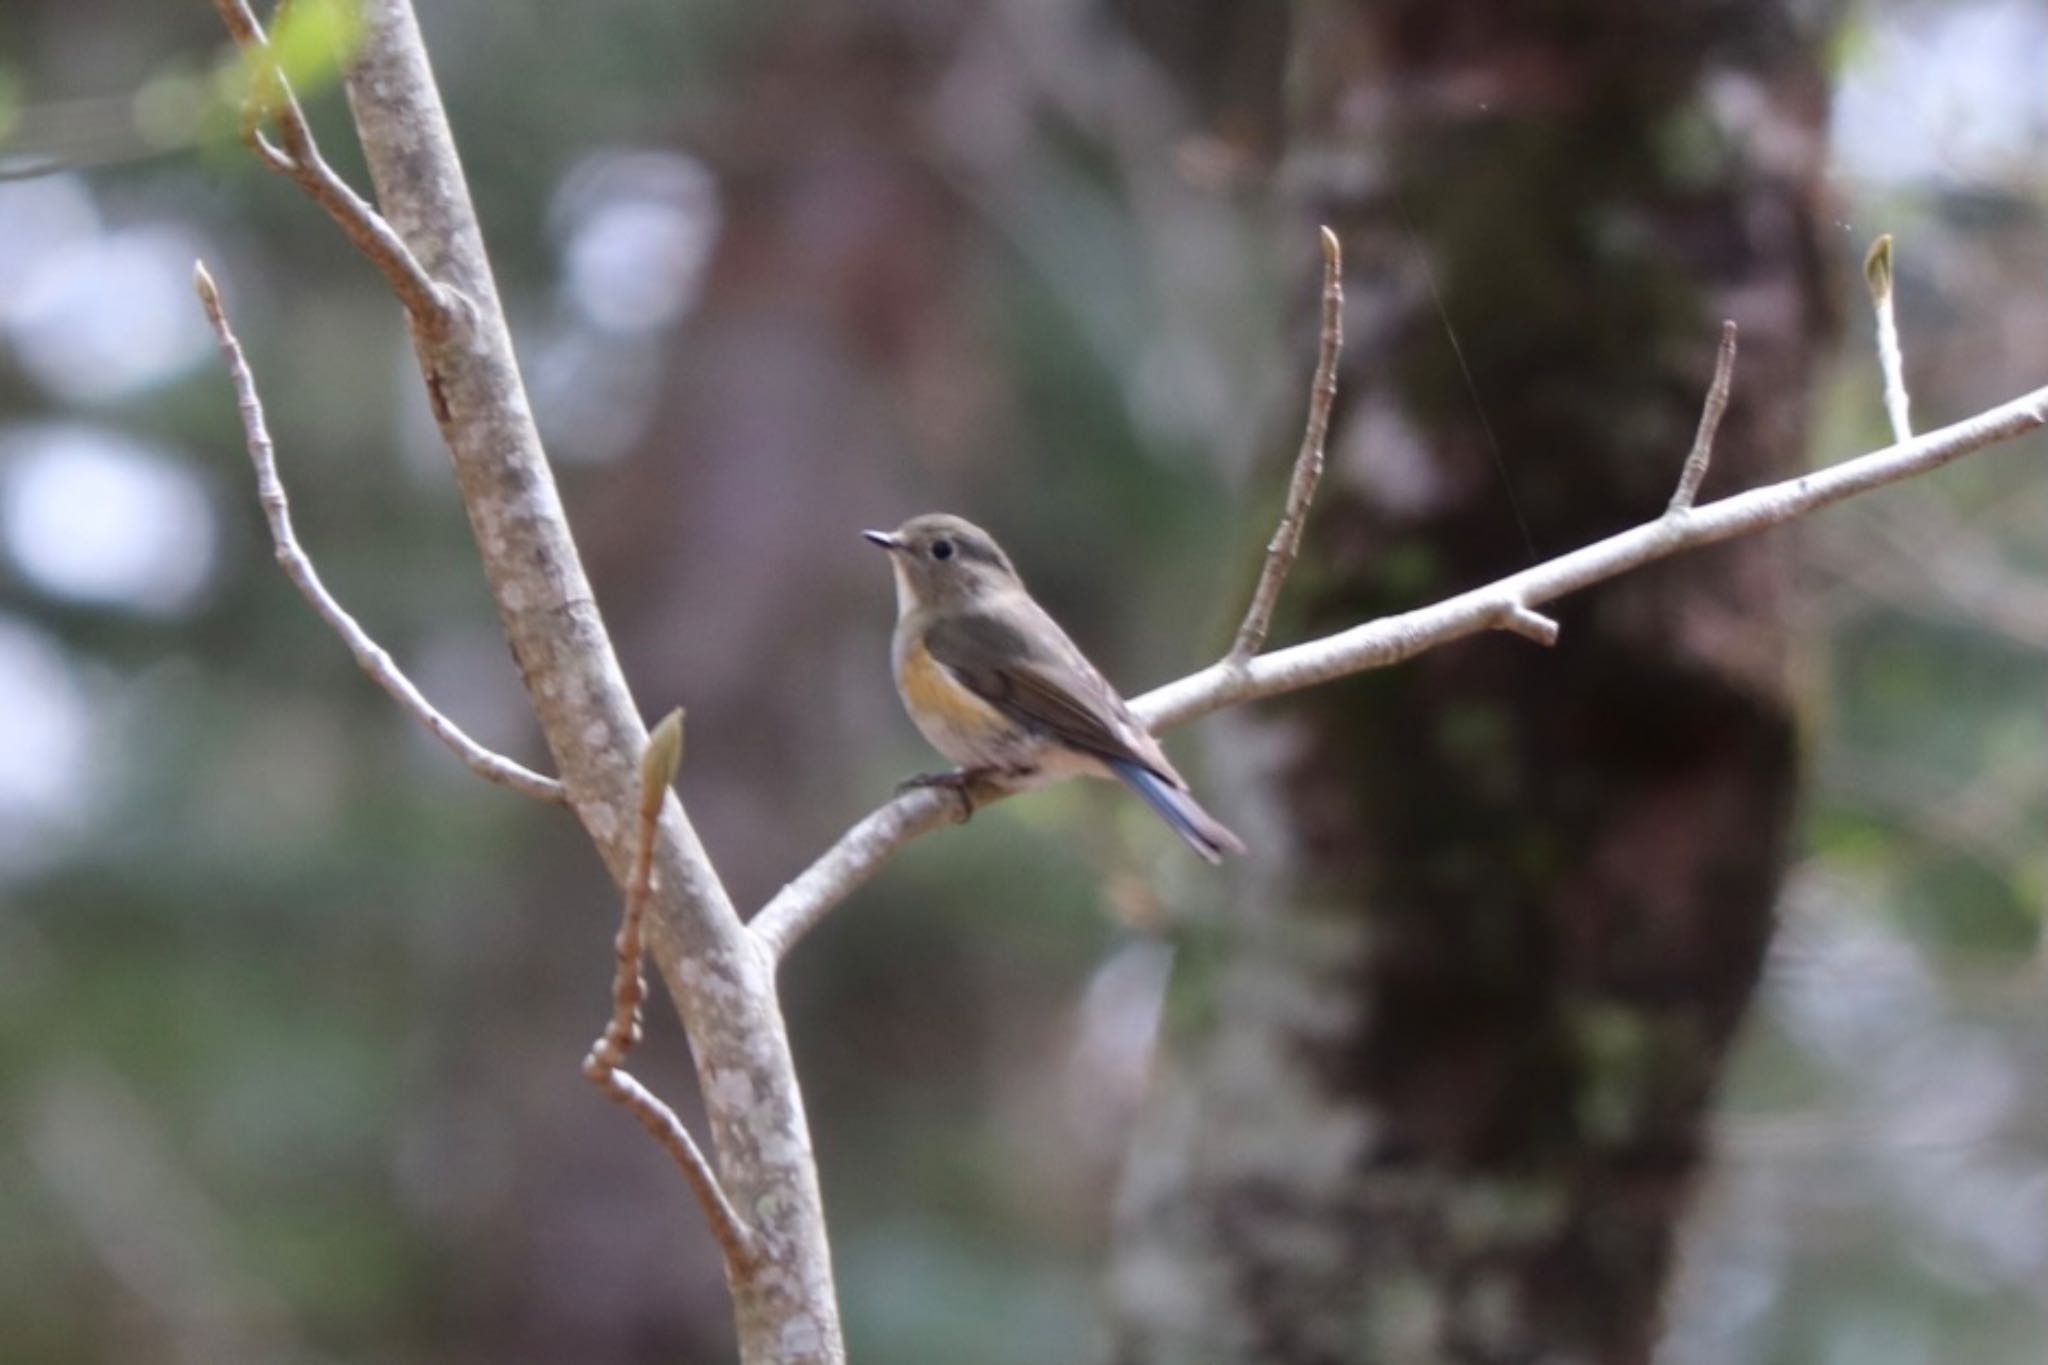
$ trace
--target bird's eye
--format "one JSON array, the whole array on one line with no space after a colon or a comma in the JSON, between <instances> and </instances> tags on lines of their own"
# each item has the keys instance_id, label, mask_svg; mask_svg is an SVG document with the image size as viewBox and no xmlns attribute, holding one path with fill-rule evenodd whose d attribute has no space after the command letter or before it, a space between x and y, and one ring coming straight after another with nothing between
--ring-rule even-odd
<instances>
[{"instance_id":1,"label":"bird's eye","mask_svg":"<svg viewBox=\"0 0 2048 1365\"><path fill-rule=\"evenodd\" d=\"M949 559L955 554L955 547L951 540L941 538L933 542L930 548L930 554L935 560L944 561Z\"/></svg>"}]
</instances>

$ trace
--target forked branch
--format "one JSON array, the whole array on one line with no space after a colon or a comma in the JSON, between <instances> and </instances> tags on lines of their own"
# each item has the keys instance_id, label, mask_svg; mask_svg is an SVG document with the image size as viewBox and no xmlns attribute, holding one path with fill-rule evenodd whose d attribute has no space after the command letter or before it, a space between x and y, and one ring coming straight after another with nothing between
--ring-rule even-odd
<instances>
[{"instance_id":1,"label":"forked branch","mask_svg":"<svg viewBox=\"0 0 2048 1365\"><path fill-rule=\"evenodd\" d=\"M319 150L312 130L261 24L246 0L214 0L216 10L250 68L250 85L242 113L242 138L266 166L297 184L340 227L352 244L384 274L407 311L422 325L440 327L452 319L453 292L434 280L383 216L332 169ZM271 141L262 130L266 117L275 121L282 146Z\"/></svg>"},{"instance_id":2,"label":"forked branch","mask_svg":"<svg viewBox=\"0 0 2048 1365\"><path fill-rule=\"evenodd\" d=\"M581 563L519 374L508 322L491 286L491 265L411 0L359 0L362 36L342 74L350 110L385 221L323 173L301 113L279 93L273 117L281 145L255 154L299 179L382 268L409 312L411 338L503 628L573 810L618 886L638 904L648 958L662 975L687 1031L721 1180L694 1185L724 1245L756 1251L749 1272L729 1274L741 1358L749 1365L842 1365L845 1359L815 1161L769 960L745 929L680 800L664 796L651 840L636 814L642 793L637 777L648 738ZM684 1167L702 1177L710 1168L652 1099L614 1067L607 1091L627 1104ZM256 29L243 0L214 0L246 48ZM639 995L637 954L628 995ZM385 237L401 225L405 243Z\"/></svg>"},{"instance_id":3,"label":"forked branch","mask_svg":"<svg viewBox=\"0 0 2048 1365\"><path fill-rule=\"evenodd\" d=\"M622 1067L626 1056L643 1035L640 1009L647 992L643 971L645 911L653 888L653 854L661 813L682 754L682 711L673 712L651 732L642 763L637 842L632 875L626 891L621 926L616 937L612 1016L582 1064L583 1074L642 1124L675 1162L704 1213L732 1273L745 1274L759 1262L757 1239L733 1206L709 1162L674 1110Z\"/></svg>"},{"instance_id":4,"label":"forked branch","mask_svg":"<svg viewBox=\"0 0 2048 1365\"><path fill-rule=\"evenodd\" d=\"M1855 495L1933 471L1976 451L2048 426L2048 386L1962 421L1821 470L1660 518L1429 607L1374 620L1318 640L1264 654L1241 670L1216 665L1147 693L1132 707L1156 732L1231 705L1292 692L1347 675L1400 662L1445 643L1496 626L1508 602L1540 604L1677 553L1783 525Z\"/></svg>"}]
</instances>

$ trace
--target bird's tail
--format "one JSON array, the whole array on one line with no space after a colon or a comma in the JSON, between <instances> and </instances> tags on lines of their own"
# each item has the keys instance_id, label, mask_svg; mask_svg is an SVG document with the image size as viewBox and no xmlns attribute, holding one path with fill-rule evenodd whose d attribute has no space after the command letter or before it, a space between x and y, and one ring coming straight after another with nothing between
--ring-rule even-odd
<instances>
[{"instance_id":1,"label":"bird's tail","mask_svg":"<svg viewBox=\"0 0 2048 1365\"><path fill-rule=\"evenodd\" d=\"M1242 854L1246 848L1240 839L1206 812L1187 791L1140 764L1129 760L1111 760L1108 765L1115 775L1139 795L1198 853L1211 863L1220 863L1224 854Z\"/></svg>"}]
</instances>

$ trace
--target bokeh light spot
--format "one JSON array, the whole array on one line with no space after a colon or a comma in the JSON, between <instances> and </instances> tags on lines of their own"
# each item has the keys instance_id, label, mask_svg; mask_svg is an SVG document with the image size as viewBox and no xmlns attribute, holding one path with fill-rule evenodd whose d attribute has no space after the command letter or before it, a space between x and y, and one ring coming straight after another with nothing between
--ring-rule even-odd
<instances>
[{"instance_id":1,"label":"bokeh light spot","mask_svg":"<svg viewBox=\"0 0 2048 1365\"><path fill-rule=\"evenodd\" d=\"M81 424L53 424L15 429L0 440L0 541L21 572L47 593L76 601L116 606L151 615L174 615L191 607L207 584L215 558L216 526L214 511L196 477L171 457L116 432Z\"/></svg>"},{"instance_id":2,"label":"bokeh light spot","mask_svg":"<svg viewBox=\"0 0 2048 1365\"><path fill-rule=\"evenodd\" d=\"M608 152L585 160L564 179L553 209L563 252L565 296L594 327L613 332L638 333L656 330L676 322L695 302L705 265L716 240L721 217L715 179L698 161L672 152Z\"/></svg>"}]
</instances>

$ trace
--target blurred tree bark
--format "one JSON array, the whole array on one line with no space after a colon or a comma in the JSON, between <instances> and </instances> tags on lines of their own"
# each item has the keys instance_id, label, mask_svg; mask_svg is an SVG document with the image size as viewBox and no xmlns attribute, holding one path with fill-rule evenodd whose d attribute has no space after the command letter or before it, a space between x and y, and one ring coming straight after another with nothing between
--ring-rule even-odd
<instances>
[{"instance_id":1,"label":"blurred tree bark","mask_svg":"<svg viewBox=\"0 0 2048 1365\"><path fill-rule=\"evenodd\" d=\"M1263 709L1241 749L1266 757L1272 823L1236 911L1200 1036L1182 1039L1141 1124L1126 1177L1115 1279L1120 1361L1647 1361L1679 1223L1705 1157L1707 1109L1769 937L1797 779L1785 625L1787 538L1774 534L1655 568L1565 602L1555 651L1493 636ZM1638 5L1608 0L1511 7L1468 0L1217 5L1204 31L1245 51L1286 50L1287 123L1271 168L1293 239L1310 242L1303 217L1337 225L1351 254L1351 344L1325 496L1313 520L1279 640L1434 599L1655 515L1669 495L1706 387L1719 318L1742 325L1742 358L1706 496L1786 475L1801 458L1809 378L1824 329L1815 218L1827 104L1816 7L1757 0ZM1270 99L1233 77L1225 51L1154 41L1210 131L1257 156ZM1186 5L1128 0L1125 13L1141 36L1167 32Z\"/></svg>"}]
</instances>

